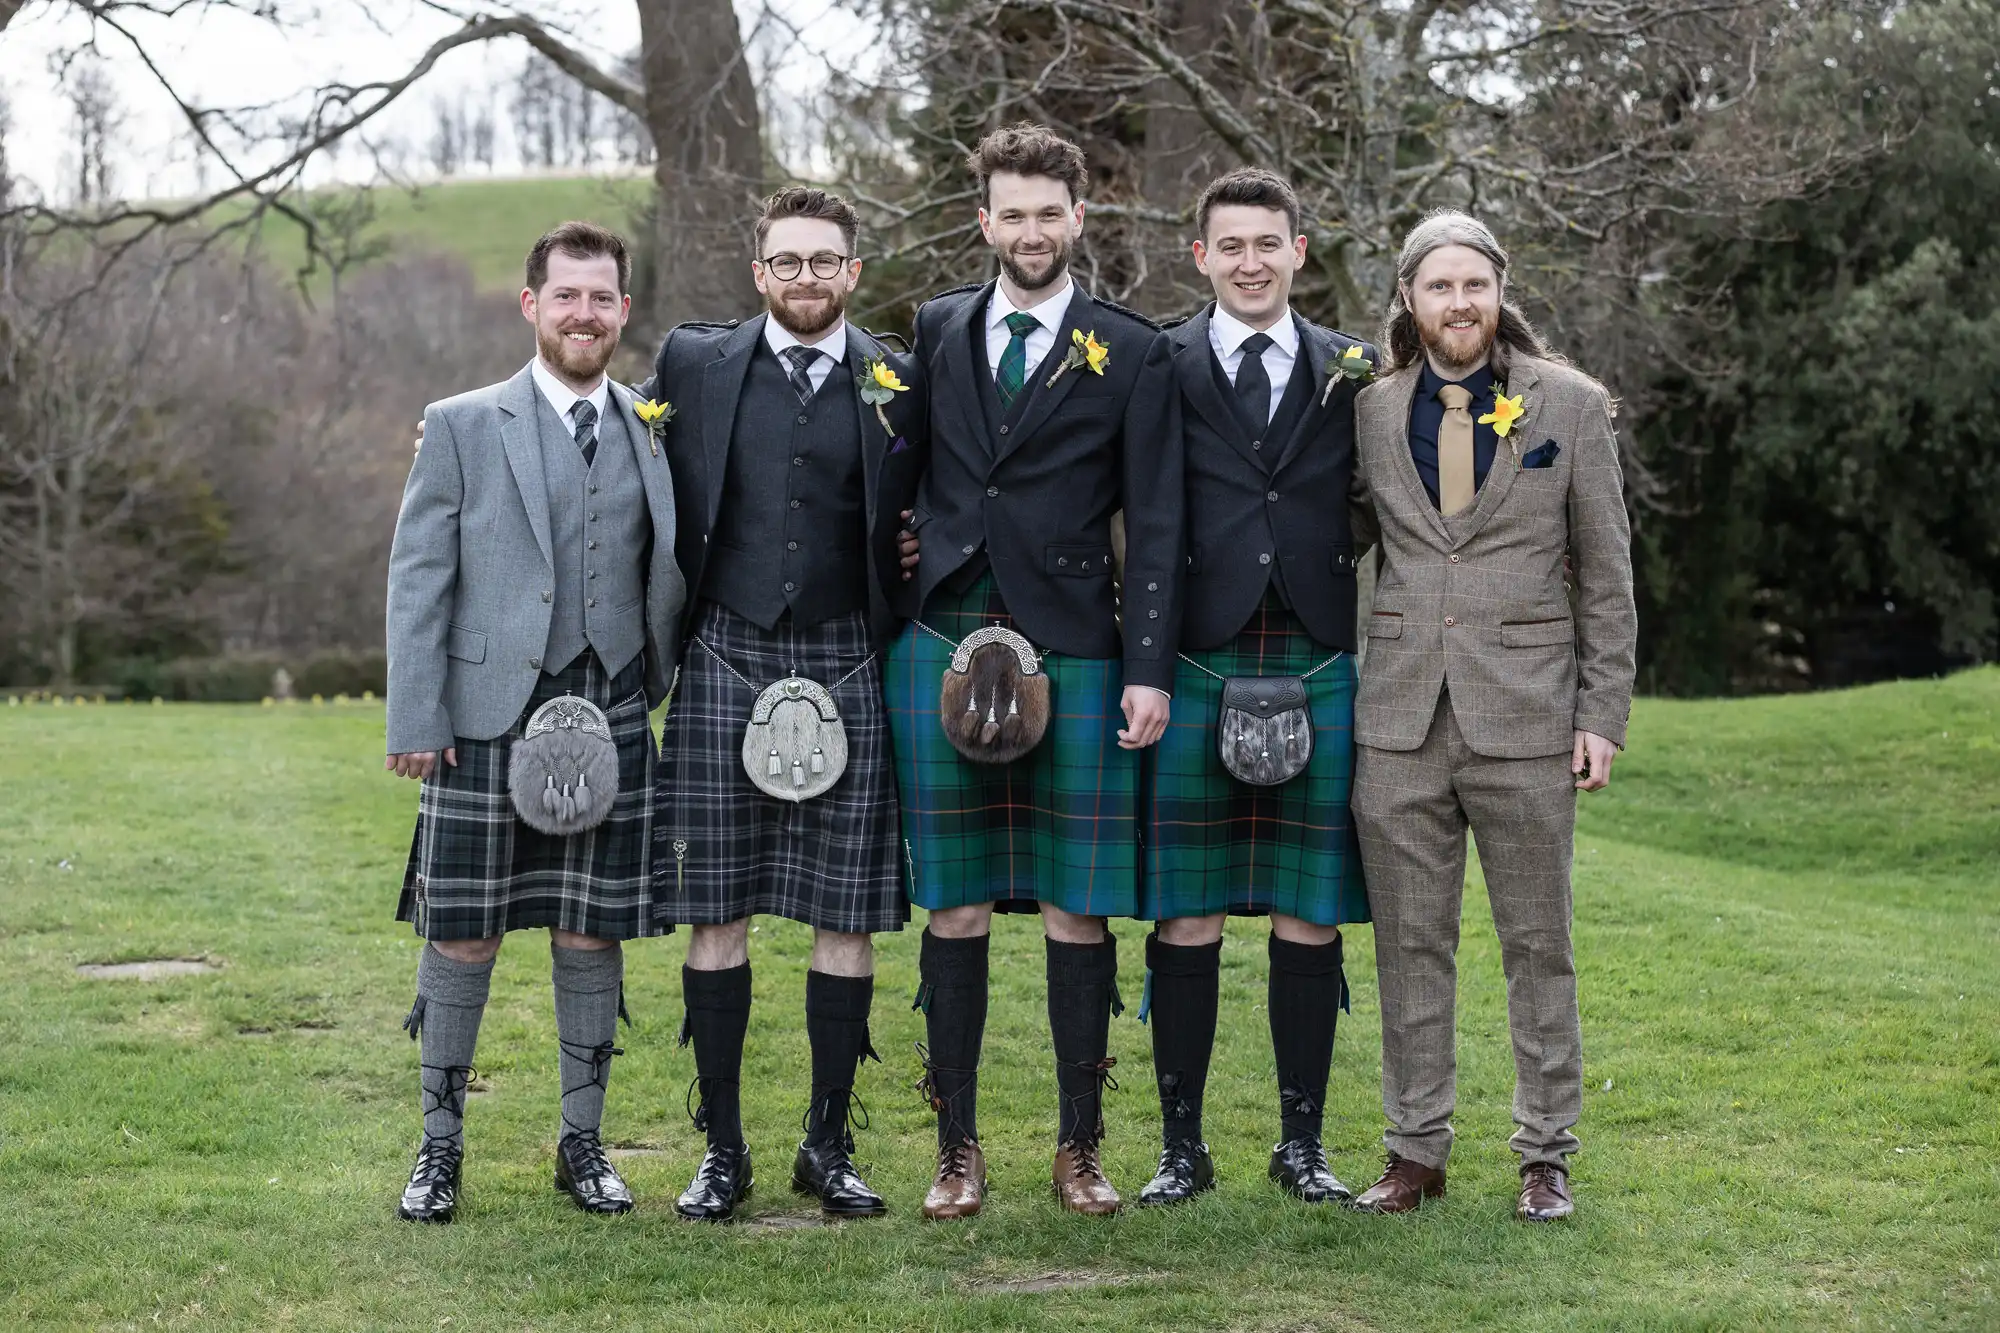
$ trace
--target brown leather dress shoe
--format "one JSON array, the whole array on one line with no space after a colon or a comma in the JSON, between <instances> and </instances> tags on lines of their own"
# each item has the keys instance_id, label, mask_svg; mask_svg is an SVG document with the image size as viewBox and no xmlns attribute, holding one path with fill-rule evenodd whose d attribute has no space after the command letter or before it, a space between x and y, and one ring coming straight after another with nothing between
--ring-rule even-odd
<instances>
[{"instance_id":1,"label":"brown leather dress shoe","mask_svg":"<svg viewBox=\"0 0 2000 1333\"><path fill-rule=\"evenodd\" d=\"M922 1214L928 1220L949 1220L974 1216L981 1211L986 1184L986 1172L983 1152L977 1142L961 1140L939 1151L935 1179L923 1201Z\"/></svg>"},{"instance_id":2,"label":"brown leather dress shoe","mask_svg":"<svg viewBox=\"0 0 2000 1333\"><path fill-rule=\"evenodd\" d=\"M1074 1140L1059 1144L1054 1160L1053 1179L1055 1193L1062 1206L1069 1211L1096 1216L1114 1215L1121 1206L1120 1197L1103 1173L1099 1159L1097 1145L1093 1142Z\"/></svg>"},{"instance_id":3,"label":"brown leather dress shoe","mask_svg":"<svg viewBox=\"0 0 2000 1333\"><path fill-rule=\"evenodd\" d=\"M1566 1170L1553 1164L1531 1164L1522 1170L1522 1187L1517 1204L1516 1215L1520 1220L1532 1222L1553 1221L1573 1216L1575 1206L1568 1187Z\"/></svg>"},{"instance_id":4,"label":"brown leather dress shoe","mask_svg":"<svg viewBox=\"0 0 2000 1333\"><path fill-rule=\"evenodd\" d=\"M1424 1198L1443 1197L1446 1192L1446 1175L1443 1169L1432 1168L1391 1153L1381 1178L1353 1200L1351 1206L1360 1211L1375 1213L1402 1213L1416 1210Z\"/></svg>"}]
</instances>

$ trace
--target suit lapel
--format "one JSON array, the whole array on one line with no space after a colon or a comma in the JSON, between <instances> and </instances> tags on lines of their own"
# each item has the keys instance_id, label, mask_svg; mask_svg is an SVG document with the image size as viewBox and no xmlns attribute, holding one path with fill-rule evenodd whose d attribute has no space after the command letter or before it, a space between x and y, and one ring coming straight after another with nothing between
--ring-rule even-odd
<instances>
[{"instance_id":1,"label":"suit lapel","mask_svg":"<svg viewBox=\"0 0 2000 1333\"><path fill-rule=\"evenodd\" d=\"M704 531L714 531L726 477L728 455L736 412L751 359L762 339L765 314L745 322L724 342L720 356L705 367L702 382L702 440L707 488Z\"/></svg>"},{"instance_id":2,"label":"suit lapel","mask_svg":"<svg viewBox=\"0 0 2000 1333\"><path fill-rule=\"evenodd\" d=\"M1090 334L1095 303L1081 285L1072 278L1073 288L1065 318L1057 333L1055 343L1041 365L1035 367L1030 380L1023 388L1029 399L996 454L996 463L1016 449L1040 427L1067 396L1079 379L1093 373L1085 367L1077 367L1061 374L1050 388L1048 383L1074 344L1075 334Z\"/></svg>"},{"instance_id":3,"label":"suit lapel","mask_svg":"<svg viewBox=\"0 0 2000 1333\"><path fill-rule=\"evenodd\" d=\"M1523 402L1524 414L1510 426L1509 436L1499 440L1492 463L1472 511L1457 524L1460 542L1469 541L1480 532L1505 500L1520 469L1516 460L1520 445L1540 411L1540 376L1533 362L1525 359L1511 370L1506 388L1508 397L1526 395Z\"/></svg>"},{"instance_id":4,"label":"suit lapel","mask_svg":"<svg viewBox=\"0 0 2000 1333\"><path fill-rule=\"evenodd\" d=\"M1328 406L1326 388L1328 373L1328 357L1326 348L1313 328L1293 314L1299 342L1299 355L1306 358L1312 376L1310 400L1294 425L1290 437L1285 441L1273 471L1284 468L1304 442L1311 437Z\"/></svg>"},{"instance_id":5,"label":"suit lapel","mask_svg":"<svg viewBox=\"0 0 2000 1333\"><path fill-rule=\"evenodd\" d=\"M965 438L982 441L989 456L993 453L993 439L981 396L986 390L979 377L988 373L982 358L975 358L975 349L983 345L983 338L975 338L995 284L989 283L973 294L948 322L941 334L946 383L950 391L941 397L958 419L957 428Z\"/></svg>"},{"instance_id":6,"label":"suit lapel","mask_svg":"<svg viewBox=\"0 0 2000 1333\"><path fill-rule=\"evenodd\" d=\"M1176 346L1174 357L1176 376L1185 398L1216 433L1240 453L1262 473L1266 469L1263 460L1244 436L1242 423L1221 388L1222 378L1209 338L1213 308L1212 304L1169 334Z\"/></svg>"},{"instance_id":7,"label":"suit lapel","mask_svg":"<svg viewBox=\"0 0 2000 1333\"><path fill-rule=\"evenodd\" d=\"M1394 393L1382 395L1377 402L1377 413L1392 415L1389 421L1378 416L1379 435L1391 455L1388 465L1402 480L1414 507L1425 515L1439 539L1449 545L1451 537L1443 518L1424 487L1411 455L1409 436L1409 419L1417 385L1421 380L1422 361L1398 371Z\"/></svg>"},{"instance_id":8,"label":"suit lapel","mask_svg":"<svg viewBox=\"0 0 2000 1333\"><path fill-rule=\"evenodd\" d=\"M554 566L549 505L537 420L539 392L530 366L522 369L503 389L499 401L502 411L508 414L501 431L505 454L521 495L535 539L550 569Z\"/></svg>"},{"instance_id":9,"label":"suit lapel","mask_svg":"<svg viewBox=\"0 0 2000 1333\"><path fill-rule=\"evenodd\" d=\"M636 394L625 386L614 381L609 384L613 429L622 430L630 448L642 480L655 531L664 532L672 528L673 516L671 477L663 452L656 455L649 431L638 421L635 410ZM600 440L606 432L600 428Z\"/></svg>"},{"instance_id":10,"label":"suit lapel","mask_svg":"<svg viewBox=\"0 0 2000 1333\"><path fill-rule=\"evenodd\" d=\"M871 534L875 531L878 485L882 464L894 438L882 429L882 421L874 407L864 401L859 390L862 368L868 361L886 358L886 348L850 322L847 335L848 360L844 367L836 367L834 374L849 372L850 389L859 425L864 475L865 530ZM884 413L894 404L884 405Z\"/></svg>"}]
</instances>

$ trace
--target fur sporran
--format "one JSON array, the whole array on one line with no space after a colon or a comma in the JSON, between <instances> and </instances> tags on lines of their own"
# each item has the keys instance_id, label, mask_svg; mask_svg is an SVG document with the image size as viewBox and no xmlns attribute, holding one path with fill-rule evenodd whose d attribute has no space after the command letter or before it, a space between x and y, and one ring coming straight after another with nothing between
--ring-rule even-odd
<instances>
[{"instance_id":1,"label":"fur sporran","mask_svg":"<svg viewBox=\"0 0 2000 1333\"><path fill-rule=\"evenodd\" d=\"M618 756L605 712L588 701L570 694L544 702L530 717L521 737L510 749L508 788L517 813L527 825L545 834L564 836L593 829L609 815L618 793Z\"/></svg>"},{"instance_id":2,"label":"fur sporran","mask_svg":"<svg viewBox=\"0 0 2000 1333\"><path fill-rule=\"evenodd\" d=\"M742 761L753 784L772 797L801 803L830 791L843 774L848 761L848 743L838 709L829 691L813 680L788 676L765 689L757 699L743 738Z\"/></svg>"},{"instance_id":3,"label":"fur sporran","mask_svg":"<svg viewBox=\"0 0 2000 1333\"><path fill-rule=\"evenodd\" d=\"M1241 782L1259 787L1277 786L1301 774L1307 767L1313 751L1314 735L1308 690L1303 676L1233 677L1223 679L1217 734L1219 757L1225 769Z\"/></svg>"},{"instance_id":4,"label":"fur sporran","mask_svg":"<svg viewBox=\"0 0 2000 1333\"><path fill-rule=\"evenodd\" d=\"M1043 740L1051 715L1050 682L1030 641L1013 631L993 625L976 631L960 642L942 679L940 714L944 734L953 747L969 761L985 764L1006 764L1029 753Z\"/></svg>"}]
</instances>

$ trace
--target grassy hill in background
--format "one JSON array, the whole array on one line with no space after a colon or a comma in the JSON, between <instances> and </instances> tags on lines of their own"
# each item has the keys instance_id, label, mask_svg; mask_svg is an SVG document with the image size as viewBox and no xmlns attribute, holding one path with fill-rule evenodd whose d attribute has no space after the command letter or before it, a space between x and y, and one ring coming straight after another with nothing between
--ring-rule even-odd
<instances>
[{"instance_id":1,"label":"grassy hill in background","mask_svg":"<svg viewBox=\"0 0 2000 1333\"><path fill-rule=\"evenodd\" d=\"M337 233L339 219L358 210L367 220L354 228L354 238L367 248L379 246L384 257L436 251L459 255L469 263L479 287L512 290L520 286L522 259L535 238L562 220L581 218L628 232L651 187L649 178L586 177L448 181L412 189L377 187L365 190L330 190L306 196L304 207ZM304 232L294 221L274 213L266 217L256 243L272 263L288 274L297 270L305 258Z\"/></svg>"}]
</instances>

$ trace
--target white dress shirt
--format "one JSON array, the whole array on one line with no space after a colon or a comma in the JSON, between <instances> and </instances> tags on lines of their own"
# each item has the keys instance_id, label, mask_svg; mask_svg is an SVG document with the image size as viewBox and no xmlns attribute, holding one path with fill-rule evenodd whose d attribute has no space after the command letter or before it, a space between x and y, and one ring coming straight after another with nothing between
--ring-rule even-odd
<instances>
[{"instance_id":1,"label":"white dress shirt","mask_svg":"<svg viewBox=\"0 0 2000 1333\"><path fill-rule=\"evenodd\" d=\"M1000 360L1013 336L1004 321L1011 313L1028 313L1036 319L1038 327L1029 333L1026 340L1026 375L1031 379L1035 370L1049 354L1062 331L1075 287L1073 280L1066 274L1061 289L1025 311L1014 305L1002 285L996 282L986 313L986 346L990 371L997 380Z\"/></svg>"},{"instance_id":2,"label":"white dress shirt","mask_svg":"<svg viewBox=\"0 0 2000 1333\"><path fill-rule=\"evenodd\" d=\"M819 341L812 344L805 344L773 318L767 316L764 327L765 341L775 354L790 346L810 345L825 355L813 359L807 370L813 392L819 391L837 363L844 362L847 348L847 327L843 318ZM789 374L791 361L780 354L779 361Z\"/></svg>"},{"instance_id":3,"label":"white dress shirt","mask_svg":"<svg viewBox=\"0 0 2000 1333\"><path fill-rule=\"evenodd\" d=\"M589 401L596 412L595 422L600 426L604 419L608 397L608 379L601 374L596 385L589 393L579 394L554 374L538 354L531 364L532 375L537 386L560 420L574 433L576 423L570 414L575 403L581 400Z\"/></svg>"},{"instance_id":4,"label":"white dress shirt","mask_svg":"<svg viewBox=\"0 0 2000 1333\"><path fill-rule=\"evenodd\" d=\"M1218 304L1213 313L1209 327L1209 343L1229 381L1233 386L1243 358L1242 344L1255 333L1262 332L1272 339L1272 345L1263 350L1262 361L1270 382L1270 404L1265 420L1267 424L1276 414L1289 385L1299 349L1298 329L1288 306L1279 321L1269 329L1257 330L1231 315Z\"/></svg>"}]
</instances>

